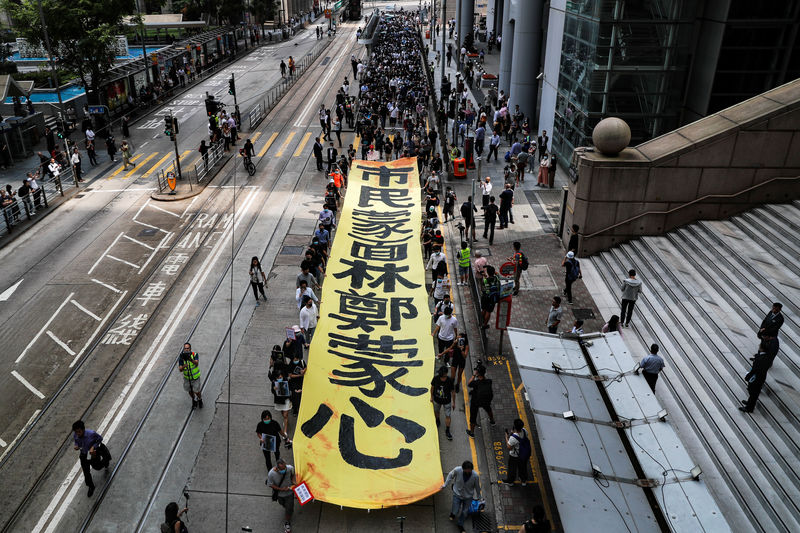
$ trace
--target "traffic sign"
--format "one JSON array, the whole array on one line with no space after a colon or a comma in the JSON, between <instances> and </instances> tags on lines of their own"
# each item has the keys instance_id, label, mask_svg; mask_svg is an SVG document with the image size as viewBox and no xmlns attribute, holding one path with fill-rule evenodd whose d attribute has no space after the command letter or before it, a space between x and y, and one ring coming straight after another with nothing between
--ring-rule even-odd
<instances>
[{"instance_id":1,"label":"traffic sign","mask_svg":"<svg viewBox=\"0 0 800 533\"><path fill-rule=\"evenodd\" d=\"M107 109L105 105L100 105L98 106L88 106L88 110L89 114L105 114Z\"/></svg>"},{"instance_id":2,"label":"traffic sign","mask_svg":"<svg viewBox=\"0 0 800 533\"><path fill-rule=\"evenodd\" d=\"M174 172L171 171L167 173L166 177L167 179L167 183L170 189L174 192L176 187L176 176Z\"/></svg>"}]
</instances>

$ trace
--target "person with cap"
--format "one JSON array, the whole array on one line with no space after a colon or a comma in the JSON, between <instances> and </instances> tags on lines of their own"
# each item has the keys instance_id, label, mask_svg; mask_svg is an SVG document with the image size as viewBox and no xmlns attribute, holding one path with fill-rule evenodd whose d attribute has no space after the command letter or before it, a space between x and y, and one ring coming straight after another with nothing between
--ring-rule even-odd
<instances>
[{"instance_id":1,"label":"person with cap","mask_svg":"<svg viewBox=\"0 0 800 533\"><path fill-rule=\"evenodd\" d=\"M458 333L458 319L452 314L453 310L452 307L445 307L443 315L438 318L432 336L438 339L438 353L441 354L447 350L453 342Z\"/></svg>"},{"instance_id":2,"label":"person with cap","mask_svg":"<svg viewBox=\"0 0 800 533\"><path fill-rule=\"evenodd\" d=\"M455 403L455 390L454 381L452 377L448 375L448 370L446 366L441 366L438 370L436 375L431 382L431 403L433 404L437 427L441 426L439 417L441 409L444 408L445 416L445 435L448 440L452 440L452 435L450 431L452 408Z\"/></svg>"},{"instance_id":3,"label":"person with cap","mask_svg":"<svg viewBox=\"0 0 800 533\"><path fill-rule=\"evenodd\" d=\"M634 372L638 374L640 370L643 376L654 394L659 374L663 369L665 365L663 358L658 355L659 349L659 345L653 343L650 348L650 353L640 361L639 368Z\"/></svg>"},{"instance_id":4,"label":"person with cap","mask_svg":"<svg viewBox=\"0 0 800 533\"><path fill-rule=\"evenodd\" d=\"M565 288L563 293L567 298L569 304L573 304L572 285L576 280L582 277L579 261L575 257L575 253L570 250L562 261L562 266L565 267Z\"/></svg>"}]
</instances>

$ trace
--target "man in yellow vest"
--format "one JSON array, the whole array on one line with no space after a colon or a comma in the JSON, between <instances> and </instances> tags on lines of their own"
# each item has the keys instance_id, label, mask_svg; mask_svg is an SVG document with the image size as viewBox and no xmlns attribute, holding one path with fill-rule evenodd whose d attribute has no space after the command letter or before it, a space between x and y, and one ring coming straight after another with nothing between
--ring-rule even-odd
<instances>
[{"instance_id":1,"label":"man in yellow vest","mask_svg":"<svg viewBox=\"0 0 800 533\"><path fill-rule=\"evenodd\" d=\"M460 278L458 285L463 286L467 285L468 276L471 260L471 251L466 241L462 241L461 248L458 253L459 274Z\"/></svg>"},{"instance_id":2,"label":"man in yellow vest","mask_svg":"<svg viewBox=\"0 0 800 533\"><path fill-rule=\"evenodd\" d=\"M190 343L185 343L178 362L178 369L183 373L184 379L184 388L189 394L192 401L192 409L198 407L203 409L203 403L201 395L202 382L201 381L201 375L199 367L199 355L192 351Z\"/></svg>"}]
</instances>

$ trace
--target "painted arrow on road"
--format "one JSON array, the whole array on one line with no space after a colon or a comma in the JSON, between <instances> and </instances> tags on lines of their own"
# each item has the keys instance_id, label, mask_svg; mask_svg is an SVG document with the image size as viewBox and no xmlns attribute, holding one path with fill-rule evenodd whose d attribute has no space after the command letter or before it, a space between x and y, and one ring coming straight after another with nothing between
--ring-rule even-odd
<instances>
[{"instance_id":1,"label":"painted arrow on road","mask_svg":"<svg viewBox=\"0 0 800 533\"><path fill-rule=\"evenodd\" d=\"M10 287L0 294L0 302L5 301L6 301L10 298L21 283L22 283L23 279L20 279L17 283Z\"/></svg>"}]
</instances>

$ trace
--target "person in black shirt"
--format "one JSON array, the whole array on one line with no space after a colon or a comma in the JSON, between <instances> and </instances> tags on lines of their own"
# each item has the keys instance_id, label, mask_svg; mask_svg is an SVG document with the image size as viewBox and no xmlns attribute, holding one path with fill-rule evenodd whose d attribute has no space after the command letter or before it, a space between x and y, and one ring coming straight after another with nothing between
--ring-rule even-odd
<instances>
[{"instance_id":1,"label":"person in black shirt","mask_svg":"<svg viewBox=\"0 0 800 533\"><path fill-rule=\"evenodd\" d=\"M572 228L572 233L568 242L567 251L572 251L577 255L578 242L579 238L578 234L579 230L579 226L573 223Z\"/></svg>"},{"instance_id":2,"label":"person in black shirt","mask_svg":"<svg viewBox=\"0 0 800 533\"><path fill-rule=\"evenodd\" d=\"M472 200L472 196L469 196L466 202L463 203L460 209L461 214L464 219L464 224L467 229L467 233L468 235L471 227L472 237L473 241L477 240L475 233L474 220L473 222L474 213L477 213L477 209Z\"/></svg>"},{"instance_id":3,"label":"person in black shirt","mask_svg":"<svg viewBox=\"0 0 800 533\"><path fill-rule=\"evenodd\" d=\"M460 392L460 385L462 378L464 369L466 365L466 359L469 353L469 342L466 333L461 331L447 351L451 352L450 369L451 377L454 381L456 394Z\"/></svg>"},{"instance_id":4,"label":"person in black shirt","mask_svg":"<svg viewBox=\"0 0 800 533\"><path fill-rule=\"evenodd\" d=\"M492 380L485 377L486 373L486 367L479 364L476 368L468 383L468 387L471 389L470 400L470 412L469 429L465 430L469 436L474 438L474 429L476 425L479 408L483 408L489 416L491 425L495 424L491 403L493 397L492 384Z\"/></svg>"},{"instance_id":5,"label":"person in black shirt","mask_svg":"<svg viewBox=\"0 0 800 533\"><path fill-rule=\"evenodd\" d=\"M518 533L541 533L550 532L552 528L549 521L547 519L544 509L540 504L533 507L532 518L524 523L520 528Z\"/></svg>"},{"instance_id":6,"label":"person in black shirt","mask_svg":"<svg viewBox=\"0 0 800 533\"><path fill-rule=\"evenodd\" d=\"M306 371L306 364L302 357L302 354L295 353L289 365L289 372L288 376L289 380L289 387L291 394L292 410L294 415L297 416L301 400L304 375Z\"/></svg>"},{"instance_id":7,"label":"person in black shirt","mask_svg":"<svg viewBox=\"0 0 800 533\"><path fill-rule=\"evenodd\" d=\"M484 215L485 221L483 237L486 238L488 233L489 243L491 246L493 243L495 229L495 225L497 220L498 208L495 202L495 197L491 196L489 199L489 203L486 207Z\"/></svg>"},{"instance_id":8,"label":"person in black shirt","mask_svg":"<svg viewBox=\"0 0 800 533\"><path fill-rule=\"evenodd\" d=\"M274 437L275 450L273 451L276 461L280 459L280 437L288 438L288 436L283 432L279 423L273 420L270 411L264 410L261 414L261 421L257 424L256 433L259 440L260 446L264 455L268 472L272 469L272 463L269 449L266 449L270 439L268 439L265 435Z\"/></svg>"},{"instance_id":9,"label":"person in black shirt","mask_svg":"<svg viewBox=\"0 0 800 533\"><path fill-rule=\"evenodd\" d=\"M452 407L455 402L455 395L453 378L447 375L447 367L443 366L438 369L437 376L432 379L431 386L431 401L434 407L437 428L440 424L439 413L444 406L446 428L445 435L448 440L452 440L452 435L450 430Z\"/></svg>"},{"instance_id":10,"label":"person in black shirt","mask_svg":"<svg viewBox=\"0 0 800 533\"><path fill-rule=\"evenodd\" d=\"M438 246L440 250L442 249L444 242L444 238L442 234L441 235L441 230L436 230L432 238L432 244L434 248Z\"/></svg>"}]
</instances>

